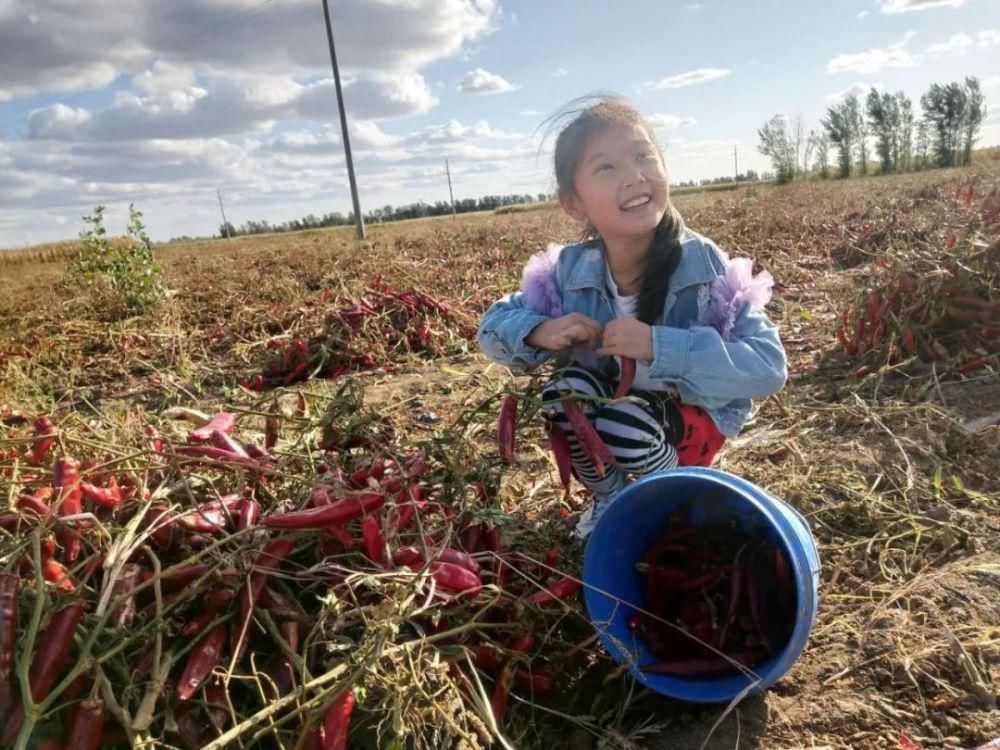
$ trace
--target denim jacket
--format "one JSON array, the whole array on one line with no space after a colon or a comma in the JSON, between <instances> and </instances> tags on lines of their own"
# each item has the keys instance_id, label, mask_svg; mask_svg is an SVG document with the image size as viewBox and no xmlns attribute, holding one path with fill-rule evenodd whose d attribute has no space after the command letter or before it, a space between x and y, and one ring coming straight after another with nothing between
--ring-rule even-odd
<instances>
[{"instance_id":1,"label":"denim jacket","mask_svg":"<svg viewBox=\"0 0 1000 750\"><path fill-rule=\"evenodd\" d=\"M751 399L764 397L780 391L788 378L786 356L776 327L763 312L745 303L739 311L728 341L714 328L703 323L712 282L725 272L728 257L710 240L686 228L681 235L682 257L670 280L664 308L653 329L653 355L648 373L653 380L662 380L665 388L676 393L681 402L705 408L725 437L736 437L752 410ZM532 330L548 318L527 306L523 292L512 293L493 304L483 315L476 338L487 357L518 372L531 371L552 358L555 353L530 346L524 342ZM578 311L604 325L615 318L606 279L606 264L600 243L566 245L560 252L554 269L555 285L561 297L563 315ZM619 371L614 357L598 357L593 350L573 350L578 365L613 376Z\"/></svg>"}]
</instances>

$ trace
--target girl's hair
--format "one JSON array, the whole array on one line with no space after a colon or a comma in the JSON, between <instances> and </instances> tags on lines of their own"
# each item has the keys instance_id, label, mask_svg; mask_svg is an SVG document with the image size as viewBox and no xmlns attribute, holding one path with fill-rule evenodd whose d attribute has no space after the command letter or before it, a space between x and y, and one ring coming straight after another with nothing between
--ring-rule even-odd
<instances>
[{"instance_id":1,"label":"girl's hair","mask_svg":"<svg viewBox=\"0 0 1000 750\"><path fill-rule=\"evenodd\" d=\"M639 113L622 98L614 94L600 93L575 99L544 121L547 136L552 129L562 125L555 142L554 162L557 190L561 196L575 193L575 174L587 142L595 135L617 125L637 125L645 129L663 160L663 156L652 130ZM637 302L637 318L651 326L662 312L670 279L679 264L682 252L680 236L684 226L682 218L672 203L668 201L667 209L655 232L646 255L642 281ZM588 222L581 235L581 242L597 242L601 238L594 226Z\"/></svg>"}]
</instances>

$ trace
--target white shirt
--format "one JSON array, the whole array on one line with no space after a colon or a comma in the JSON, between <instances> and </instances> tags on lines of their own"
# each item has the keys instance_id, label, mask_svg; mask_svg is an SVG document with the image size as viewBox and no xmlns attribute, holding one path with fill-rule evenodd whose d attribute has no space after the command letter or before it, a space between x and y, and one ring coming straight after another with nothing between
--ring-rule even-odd
<instances>
[{"instance_id":1,"label":"white shirt","mask_svg":"<svg viewBox=\"0 0 1000 750\"><path fill-rule=\"evenodd\" d=\"M609 267L606 263L606 276L607 284L612 296L612 304L614 312L616 318L629 317L636 318L638 295L620 295L615 281ZM632 388L636 390L658 391L671 390L663 381L653 381L649 375L649 362L637 359L635 379ZM620 357L616 357L621 365Z\"/></svg>"}]
</instances>

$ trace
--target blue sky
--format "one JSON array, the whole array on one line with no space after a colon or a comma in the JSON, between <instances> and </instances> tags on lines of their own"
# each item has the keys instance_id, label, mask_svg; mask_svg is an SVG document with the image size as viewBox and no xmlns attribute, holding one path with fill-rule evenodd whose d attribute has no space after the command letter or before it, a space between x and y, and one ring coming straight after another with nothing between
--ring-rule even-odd
<instances>
[{"instance_id":1,"label":"blue sky","mask_svg":"<svg viewBox=\"0 0 1000 750\"><path fill-rule=\"evenodd\" d=\"M532 133L546 114L578 95L605 89L626 95L650 119L666 148L668 167L675 182L731 174L735 145L742 168L768 168L756 148L756 129L774 114L801 115L807 129L816 127L826 108L848 89L903 90L916 102L930 84L978 75L992 110L980 143L1000 144L1000 3L995 0L669 1L364 0L331 2L363 207L447 199L443 161L449 158L457 197L552 190L549 162ZM111 230L119 230L131 199L145 212L153 239L213 233L219 224L214 190L222 189L231 221L280 220L350 207L319 0L195 0L65 3L58 0L0 0L0 248L76 236L80 215L97 202L109 204Z\"/></svg>"}]
</instances>

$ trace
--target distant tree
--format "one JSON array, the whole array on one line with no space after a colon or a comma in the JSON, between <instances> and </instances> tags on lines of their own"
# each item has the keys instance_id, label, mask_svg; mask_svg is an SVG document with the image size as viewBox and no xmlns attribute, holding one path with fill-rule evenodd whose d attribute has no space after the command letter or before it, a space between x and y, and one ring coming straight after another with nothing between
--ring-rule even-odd
<instances>
[{"instance_id":1,"label":"distant tree","mask_svg":"<svg viewBox=\"0 0 1000 750\"><path fill-rule=\"evenodd\" d=\"M857 95L852 93L844 100L845 111L849 125L852 129L854 145L857 150L857 154L862 176L867 175L868 157L868 148L867 139L869 133L862 106Z\"/></svg>"},{"instance_id":2,"label":"distant tree","mask_svg":"<svg viewBox=\"0 0 1000 750\"><path fill-rule=\"evenodd\" d=\"M916 137L915 148L917 159L916 167L922 169L928 167L930 143L928 120L924 116L919 122L917 126L917 133Z\"/></svg>"},{"instance_id":3,"label":"distant tree","mask_svg":"<svg viewBox=\"0 0 1000 750\"><path fill-rule=\"evenodd\" d=\"M962 163L967 164L971 163L972 148L978 138L981 127L986 118L987 112L979 82L976 77L966 77L965 82L965 89L967 104L964 121L963 144L963 156Z\"/></svg>"},{"instance_id":4,"label":"distant tree","mask_svg":"<svg viewBox=\"0 0 1000 750\"><path fill-rule=\"evenodd\" d=\"M828 108L827 114L822 122L829 140L837 147L840 172L839 176L845 178L850 176L853 156L854 136L855 131L845 101Z\"/></svg>"},{"instance_id":5,"label":"distant tree","mask_svg":"<svg viewBox=\"0 0 1000 750\"><path fill-rule=\"evenodd\" d=\"M821 177L825 179L829 176L829 153L832 143L825 129L811 131L809 136L810 150L815 156L815 162L814 167Z\"/></svg>"},{"instance_id":6,"label":"distant tree","mask_svg":"<svg viewBox=\"0 0 1000 750\"><path fill-rule=\"evenodd\" d=\"M777 182L781 184L792 180L795 175L797 157L795 150L794 137L789 131L786 117L780 114L775 116L764 125L758 132L759 139L758 151L769 158L777 175Z\"/></svg>"},{"instance_id":7,"label":"distant tree","mask_svg":"<svg viewBox=\"0 0 1000 750\"><path fill-rule=\"evenodd\" d=\"M223 224L220 224L219 231L219 237L222 238L233 237L237 235L237 228L230 222L228 221Z\"/></svg>"},{"instance_id":8,"label":"distant tree","mask_svg":"<svg viewBox=\"0 0 1000 750\"><path fill-rule=\"evenodd\" d=\"M921 98L921 103L928 126L933 134L934 149L937 165L941 167L955 166L963 151L962 137L966 129L966 118L968 106L968 93L963 85L956 83L942 85L934 83Z\"/></svg>"},{"instance_id":9,"label":"distant tree","mask_svg":"<svg viewBox=\"0 0 1000 750\"><path fill-rule=\"evenodd\" d=\"M897 171L908 171L912 169L913 132L914 116L912 102L902 91L898 91L895 96L900 116L899 131L899 157L897 161Z\"/></svg>"},{"instance_id":10,"label":"distant tree","mask_svg":"<svg viewBox=\"0 0 1000 750\"><path fill-rule=\"evenodd\" d=\"M880 93L873 87L868 94L866 105L868 120L872 133L876 140L876 151L880 159L880 170L882 174L887 174L893 171L898 161L900 146L900 113L897 99L889 93Z\"/></svg>"}]
</instances>

